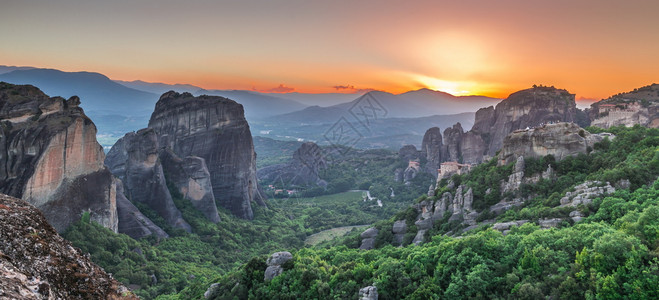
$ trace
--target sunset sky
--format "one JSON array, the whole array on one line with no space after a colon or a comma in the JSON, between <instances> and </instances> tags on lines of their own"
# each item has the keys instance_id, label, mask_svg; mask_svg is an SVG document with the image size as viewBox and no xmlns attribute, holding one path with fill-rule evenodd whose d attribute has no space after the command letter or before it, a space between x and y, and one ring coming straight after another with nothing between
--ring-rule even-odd
<instances>
[{"instance_id":1,"label":"sunset sky","mask_svg":"<svg viewBox=\"0 0 659 300\"><path fill-rule=\"evenodd\" d=\"M206 88L227 89L253 89L262 91L349 92L361 89L376 89L397 93L425 87L455 94L479 94L500 97L535 84L552 85L566 89L580 97L597 99L659 81L659 1L562 0L556 1L387 1L379 0L327 1L299 0L257 1L171 1L167 0L59 1L2 0L0 4L0 65L36 66L71 71L93 71L102 73L113 79L192 84Z\"/></svg>"}]
</instances>

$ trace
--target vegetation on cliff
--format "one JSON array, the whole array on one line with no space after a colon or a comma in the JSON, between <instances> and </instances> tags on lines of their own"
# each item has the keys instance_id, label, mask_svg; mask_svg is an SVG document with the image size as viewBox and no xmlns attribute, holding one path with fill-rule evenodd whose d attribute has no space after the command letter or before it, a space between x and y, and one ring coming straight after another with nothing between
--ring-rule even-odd
<instances>
[{"instance_id":1,"label":"vegetation on cliff","mask_svg":"<svg viewBox=\"0 0 659 300\"><path fill-rule=\"evenodd\" d=\"M552 165L557 176L553 184L541 181L534 185L524 185L516 192L528 199L525 204L498 216L498 220L536 219L546 217L567 217L559 205L560 196L577 184L590 180L617 182L624 179L629 180L629 187L619 189L613 194L594 199L592 203L577 207L586 217L576 224L565 222L552 229L545 229L532 221L519 227L513 227L506 235L486 225L457 237L443 235L450 230L441 223L430 232L430 241L422 245L397 248L382 242L380 248L367 251L356 249L355 234L332 246L307 248L294 252L293 263L279 276L270 281L263 281L266 256L255 257L239 269L206 283L189 287L178 296L200 297L210 283L220 283L212 296L216 299L243 299L356 298L360 287L376 285L380 299L496 298L537 299L549 296L562 299L604 299L631 298L646 299L659 297L659 209L659 130L637 126L632 128L617 127L609 130L618 136L612 141L606 140L596 145L592 152L558 162L550 157L528 161L527 171L530 175L545 169L547 164ZM474 207L483 212L503 197L499 191L486 193L487 189L499 186L499 181L512 173L511 165L498 167L494 160L476 167L470 174L452 177L454 181L474 188ZM407 217L407 212L401 212L393 220Z\"/></svg>"}]
</instances>

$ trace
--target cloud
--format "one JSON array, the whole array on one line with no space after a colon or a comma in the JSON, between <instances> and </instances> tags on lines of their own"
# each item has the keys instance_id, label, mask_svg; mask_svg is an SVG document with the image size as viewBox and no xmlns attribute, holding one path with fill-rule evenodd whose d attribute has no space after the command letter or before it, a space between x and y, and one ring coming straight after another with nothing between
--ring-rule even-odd
<instances>
[{"instance_id":1,"label":"cloud","mask_svg":"<svg viewBox=\"0 0 659 300\"><path fill-rule=\"evenodd\" d=\"M338 85L331 87L338 91L348 91L351 93L355 93L359 94L366 93L371 91L375 91L377 89L369 88L357 88L353 85Z\"/></svg>"},{"instance_id":2,"label":"cloud","mask_svg":"<svg viewBox=\"0 0 659 300\"><path fill-rule=\"evenodd\" d=\"M267 89L258 90L255 88L252 89L259 92L270 93L289 93L295 91L295 88L290 87L283 85L285 84L281 84L277 87Z\"/></svg>"}]
</instances>

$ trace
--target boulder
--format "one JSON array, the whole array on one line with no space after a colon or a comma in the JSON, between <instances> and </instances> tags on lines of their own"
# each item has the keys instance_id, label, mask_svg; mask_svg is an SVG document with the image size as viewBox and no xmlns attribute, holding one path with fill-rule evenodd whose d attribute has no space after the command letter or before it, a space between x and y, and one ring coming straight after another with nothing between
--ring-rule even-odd
<instances>
[{"instance_id":1,"label":"boulder","mask_svg":"<svg viewBox=\"0 0 659 300\"><path fill-rule=\"evenodd\" d=\"M359 300L377 300L378 298L377 288L374 286L366 286L368 287L361 288L359 291Z\"/></svg>"},{"instance_id":2,"label":"boulder","mask_svg":"<svg viewBox=\"0 0 659 300\"><path fill-rule=\"evenodd\" d=\"M364 231L360 236L362 239L361 246L360 244L360 249L365 250L369 250L374 248L375 244L375 239L379 231L379 230L374 227L371 227Z\"/></svg>"},{"instance_id":3,"label":"boulder","mask_svg":"<svg viewBox=\"0 0 659 300\"><path fill-rule=\"evenodd\" d=\"M285 251L283 252L277 252L273 254L268 258L266 262L268 266L265 271L264 277L264 281L270 280L279 275L283 272L283 264L289 261L293 258L290 252Z\"/></svg>"}]
</instances>

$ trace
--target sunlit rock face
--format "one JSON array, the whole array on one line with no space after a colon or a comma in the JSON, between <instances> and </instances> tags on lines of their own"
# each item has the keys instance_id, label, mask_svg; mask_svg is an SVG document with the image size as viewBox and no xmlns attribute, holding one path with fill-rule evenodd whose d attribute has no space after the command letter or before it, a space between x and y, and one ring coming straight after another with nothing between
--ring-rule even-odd
<instances>
[{"instance_id":1,"label":"sunlit rock face","mask_svg":"<svg viewBox=\"0 0 659 300\"><path fill-rule=\"evenodd\" d=\"M169 149L180 158L191 156L203 158L207 166L214 196L217 203L241 218L253 219L252 202L265 206L264 197L259 189L256 170L256 156L249 126L245 119L242 105L226 98L214 96L203 96L195 97L188 93L169 92L162 95L150 119L149 127L157 133L161 150Z\"/></svg>"},{"instance_id":2,"label":"sunlit rock face","mask_svg":"<svg viewBox=\"0 0 659 300\"><path fill-rule=\"evenodd\" d=\"M105 156L102 148L96 139L96 127L79 106L80 99L74 96L68 100L58 97L49 97L35 87L27 85L21 86L0 83L0 120L1 124L0 151L0 192L23 199L40 209L51 224L59 231L63 231L72 223L78 220L84 211L89 211L92 220L116 232L118 220L116 208L116 189L111 173L102 165Z\"/></svg>"},{"instance_id":3,"label":"sunlit rock face","mask_svg":"<svg viewBox=\"0 0 659 300\"><path fill-rule=\"evenodd\" d=\"M489 136L488 155L493 156L498 150L502 148L504 139L507 135L515 130L536 127L544 124L560 122L574 122L576 117L576 108L575 95L570 93L563 89L558 89L551 87L535 87L530 89L522 90L512 94L506 99L502 101L496 106L493 119L489 113L483 113L481 116L487 120L476 120L479 130L484 130L484 128L491 128L487 131Z\"/></svg>"},{"instance_id":4,"label":"sunlit rock face","mask_svg":"<svg viewBox=\"0 0 659 300\"><path fill-rule=\"evenodd\" d=\"M569 156L575 156L581 153L587 153L588 150L593 148L594 144L604 139L605 137L614 138L611 134L592 134L573 123L557 123L526 130L519 130L512 133L505 138L499 157L499 165L504 165L516 160L522 156L526 158L539 158L549 155L553 155L557 160L561 160Z\"/></svg>"}]
</instances>

